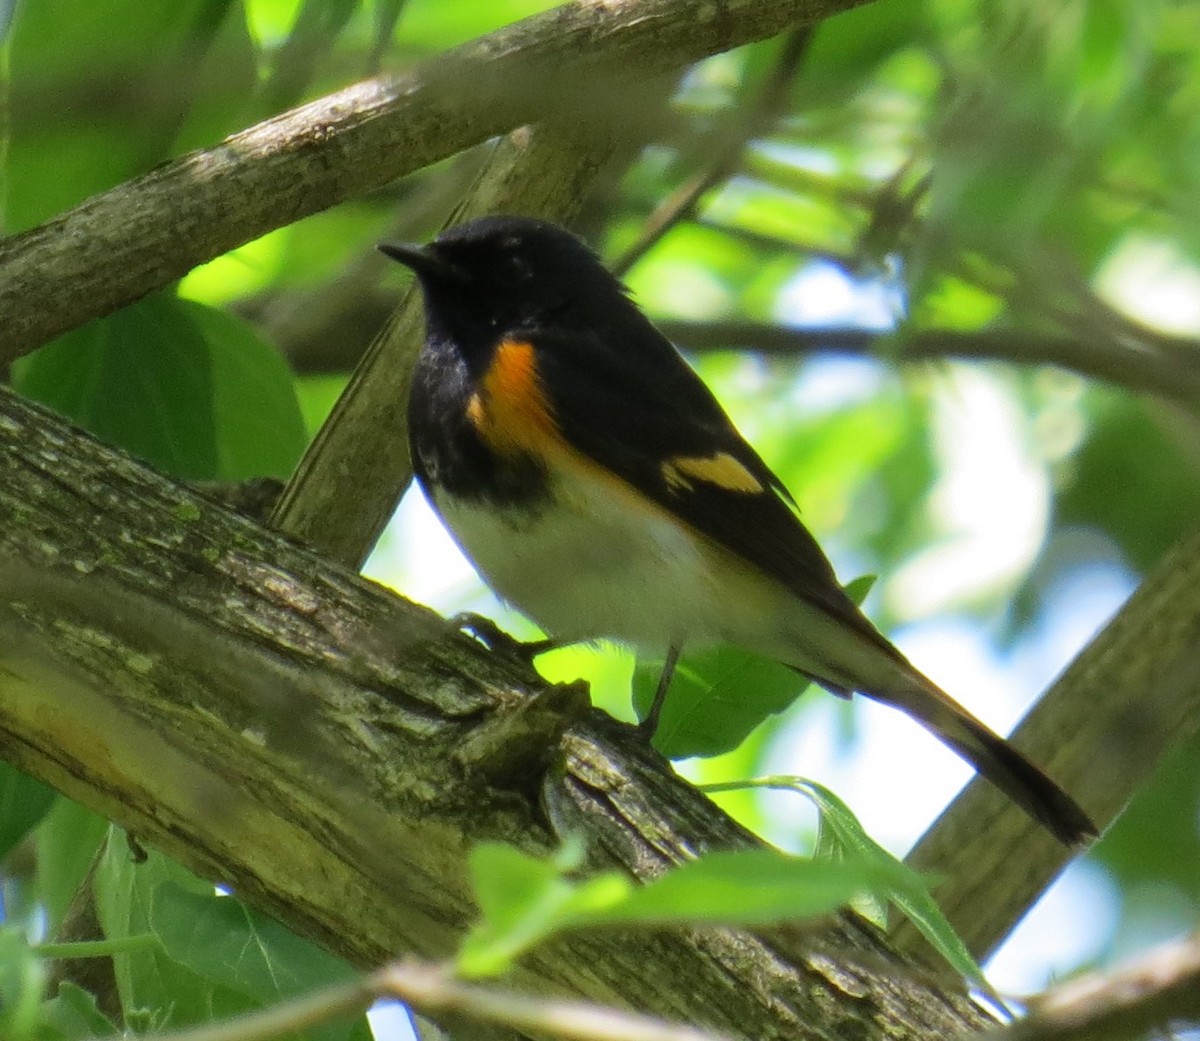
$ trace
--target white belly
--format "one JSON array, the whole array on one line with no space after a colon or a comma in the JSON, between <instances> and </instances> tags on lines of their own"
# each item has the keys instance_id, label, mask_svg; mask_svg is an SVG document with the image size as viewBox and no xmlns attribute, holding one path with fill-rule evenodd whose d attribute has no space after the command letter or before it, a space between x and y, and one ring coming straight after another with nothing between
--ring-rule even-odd
<instances>
[{"instance_id":1,"label":"white belly","mask_svg":"<svg viewBox=\"0 0 1200 1041\"><path fill-rule=\"evenodd\" d=\"M532 618L547 633L564 642L609 639L660 654L672 643L683 639L691 646L724 642L729 637L721 615L727 593L716 587L711 546L615 480L585 474L552 480L557 506L537 514L487 507L439 495L434 502L459 543L496 594Z\"/></svg>"},{"instance_id":2,"label":"white belly","mask_svg":"<svg viewBox=\"0 0 1200 1041\"><path fill-rule=\"evenodd\" d=\"M560 473L551 482L557 506L536 514L479 505L438 494L435 504L462 548L497 595L533 619L547 634L564 643L607 639L659 656L674 644L696 649L725 643L754 651L851 689L884 690L906 681L907 674L893 656L682 524L619 481L596 473Z\"/></svg>"}]
</instances>

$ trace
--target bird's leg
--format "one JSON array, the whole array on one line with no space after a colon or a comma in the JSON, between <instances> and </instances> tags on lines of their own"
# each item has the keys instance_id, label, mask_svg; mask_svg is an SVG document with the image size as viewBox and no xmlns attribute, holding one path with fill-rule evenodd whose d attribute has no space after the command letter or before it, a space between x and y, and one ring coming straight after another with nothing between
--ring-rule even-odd
<instances>
[{"instance_id":1,"label":"bird's leg","mask_svg":"<svg viewBox=\"0 0 1200 1041\"><path fill-rule=\"evenodd\" d=\"M682 648L682 640L677 640L668 647L667 653L653 699L647 714L639 724L638 729L650 740L656 732L661 713Z\"/></svg>"},{"instance_id":2,"label":"bird's leg","mask_svg":"<svg viewBox=\"0 0 1200 1041\"><path fill-rule=\"evenodd\" d=\"M449 621L455 628L470 633L491 650L496 653L502 654L530 664L535 657L555 648L557 644L550 638L532 641L521 641L502 630L494 621L473 612L463 612L453 616Z\"/></svg>"}]
</instances>

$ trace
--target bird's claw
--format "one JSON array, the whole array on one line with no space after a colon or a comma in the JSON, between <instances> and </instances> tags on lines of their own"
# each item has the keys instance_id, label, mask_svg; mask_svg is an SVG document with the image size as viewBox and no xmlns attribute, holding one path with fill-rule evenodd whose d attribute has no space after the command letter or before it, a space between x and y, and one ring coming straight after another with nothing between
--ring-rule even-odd
<instances>
[{"instance_id":1,"label":"bird's claw","mask_svg":"<svg viewBox=\"0 0 1200 1041\"><path fill-rule=\"evenodd\" d=\"M547 639L531 641L521 641L503 630L491 619L473 612L463 612L453 616L450 621L454 627L473 636L493 652L530 664L539 655L553 648L553 640Z\"/></svg>"}]
</instances>

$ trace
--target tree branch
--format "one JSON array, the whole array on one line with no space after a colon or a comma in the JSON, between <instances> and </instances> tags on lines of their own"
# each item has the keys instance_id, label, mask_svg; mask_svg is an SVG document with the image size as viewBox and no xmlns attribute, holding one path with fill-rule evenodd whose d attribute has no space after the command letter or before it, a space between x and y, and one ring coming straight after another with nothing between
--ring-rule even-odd
<instances>
[{"instance_id":1,"label":"tree branch","mask_svg":"<svg viewBox=\"0 0 1200 1041\"><path fill-rule=\"evenodd\" d=\"M1145 392L1192 407L1200 400L1200 340L1173 339L1169 346L1148 344L1145 348L1091 338L1020 329L955 330L935 328L905 330L903 335L846 327L799 328L744 320L689 321L659 318L656 323L671 340L689 352L746 349L764 354L798 358L822 354L841 354L897 363L943 359L992 360L1021 365L1052 365L1137 392ZM390 298L369 280L362 281L353 304L333 313L305 308L306 319L283 327L261 313L269 304L249 299L240 306L250 319L267 322L271 336L299 372L343 371L357 362L369 337L387 315ZM327 331L335 326L342 333L333 341Z\"/></svg>"},{"instance_id":2,"label":"tree branch","mask_svg":"<svg viewBox=\"0 0 1200 1041\"><path fill-rule=\"evenodd\" d=\"M196 266L279 227L371 190L488 138L558 113L570 121L582 105L593 119L621 124L637 118L637 110L605 108L606 91L593 86L600 75L607 84L677 71L702 58L856 6L861 0L609 0L602 4L577 0L497 31L429 61L407 76L367 80L235 134L211 149L191 153L87 201L43 225L0 242L0 309L5 329L0 365L93 318L105 315L172 282Z\"/></svg>"},{"instance_id":3,"label":"tree branch","mask_svg":"<svg viewBox=\"0 0 1200 1041\"><path fill-rule=\"evenodd\" d=\"M1014 742L1071 792L1102 828L1109 824L1168 753L1200 730L1200 535L1199 531L1171 551L1145 579L1121 610L1060 676L1014 733ZM977 958L990 954L1064 866L1065 851L1043 835L993 789L975 779L922 838L908 858L910 866L943 879L933 895ZM901 920L892 931L893 940L910 953L928 948L911 924ZM1021 857L1010 856L1011 849L1021 849Z\"/></svg>"},{"instance_id":4,"label":"tree branch","mask_svg":"<svg viewBox=\"0 0 1200 1041\"><path fill-rule=\"evenodd\" d=\"M1193 934L1186 939L1165 944L1131 964L1111 972L1094 973L1054 989L1032 1000L1029 1017L1008 1027L985 1032L977 1041L1127 1041L1147 1035L1162 1036L1172 1031L1200 1023L1200 935Z\"/></svg>"},{"instance_id":5,"label":"tree branch","mask_svg":"<svg viewBox=\"0 0 1200 1041\"><path fill-rule=\"evenodd\" d=\"M975 330L923 329L902 330L896 334L846 328L791 328L773 324L737 321L691 322L664 320L658 323L667 336L684 348L698 351L744 347L768 354L804 355L821 352L876 356L886 360L901 361L948 358L991 359L1019 364L1046 364L1055 365L1135 391L1146 391L1193 406L1200 398L1200 341L1173 340L1169 348L1147 342L1135 348L1124 342L1009 328Z\"/></svg>"},{"instance_id":6,"label":"tree branch","mask_svg":"<svg viewBox=\"0 0 1200 1041\"><path fill-rule=\"evenodd\" d=\"M593 868L620 867L641 878L709 849L742 846L754 840L684 781L627 726L586 707L577 687L548 687L522 665L487 652L431 614L206 500L4 391L0 396L0 584L0 755L258 906L360 967L379 966L402 952L425 958L446 957L474 914L464 859L472 842L494 838L542 853L557 845L560 828L584 834ZM945 1037L984 1022L959 989L897 959L873 929L849 917L800 929L600 931L571 935L531 954L512 982L533 993L580 997L742 1037Z\"/></svg>"}]
</instances>

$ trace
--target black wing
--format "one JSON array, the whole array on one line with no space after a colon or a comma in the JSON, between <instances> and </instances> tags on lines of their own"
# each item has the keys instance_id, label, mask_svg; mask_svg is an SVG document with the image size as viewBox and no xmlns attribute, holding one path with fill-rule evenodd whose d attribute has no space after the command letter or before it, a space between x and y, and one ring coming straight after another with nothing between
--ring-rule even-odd
<instances>
[{"instance_id":1,"label":"black wing","mask_svg":"<svg viewBox=\"0 0 1200 1041\"><path fill-rule=\"evenodd\" d=\"M531 336L560 427L570 443L700 532L891 652L891 647L844 592L826 555L798 518L794 502L784 486L738 432L710 391L666 339L649 324L608 351L596 336L542 330Z\"/></svg>"}]
</instances>

